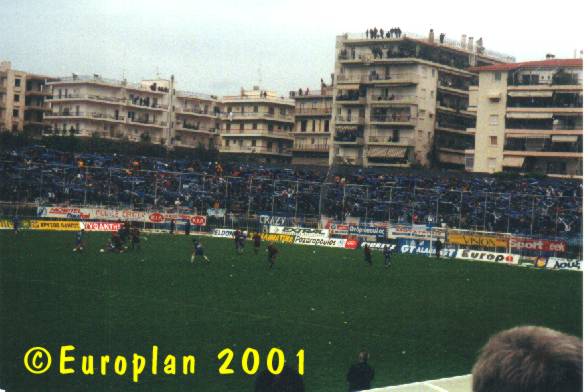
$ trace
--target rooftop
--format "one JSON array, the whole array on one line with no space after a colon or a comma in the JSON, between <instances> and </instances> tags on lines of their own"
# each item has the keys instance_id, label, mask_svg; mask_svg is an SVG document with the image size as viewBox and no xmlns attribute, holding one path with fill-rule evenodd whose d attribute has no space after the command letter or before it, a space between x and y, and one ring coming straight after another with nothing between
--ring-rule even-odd
<instances>
[{"instance_id":1,"label":"rooftop","mask_svg":"<svg viewBox=\"0 0 588 392\"><path fill-rule=\"evenodd\" d=\"M518 69L541 68L558 68L562 67L567 68L583 68L583 59L579 58L577 59L550 59L534 61L521 62L517 63L499 64L470 68L470 71L474 72L495 71L508 71Z\"/></svg>"},{"instance_id":2,"label":"rooftop","mask_svg":"<svg viewBox=\"0 0 588 392\"><path fill-rule=\"evenodd\" d=\"M459 41L445 36L442 44L440 41L439 34L436 33L432 42L430 42L428 36L407 32L402 32L402 36L399 38L366 38L365 32L363 33L345 33L344 37L349 40L361 40L379 42L398 41L408 39L429 45L445 47L450 49L469 54L474 50L474 47L468 48L470 44L467 40L463 39ZM476 53L480 56L497 61L509 63L515 62L515 57L510 55L488 49L484 47L479 49L476 45Z\"/></svg>"}]
</instances>

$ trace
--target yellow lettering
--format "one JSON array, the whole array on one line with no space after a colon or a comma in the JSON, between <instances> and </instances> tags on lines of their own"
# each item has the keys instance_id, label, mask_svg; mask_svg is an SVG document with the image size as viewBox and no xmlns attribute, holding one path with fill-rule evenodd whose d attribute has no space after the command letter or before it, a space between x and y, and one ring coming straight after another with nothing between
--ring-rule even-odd
<instances>
[{"instance_id":1,"label":"yellow lettering","mask_svg":"<svg viewBox=\"0 0 588 392\"><path fill-rule=\"evenodd\" d=\"M122 356L117 356L115 359L114 366L114 370L116 374L120 375L124 375L126 371L127 367L127 363L126 359Z\"/></svg>"},{"instance_id":2,"label":"yellow lettering","mask_svg":"<svg viewBox=\"0 0 588 392\"><path fill-rule=\"evenodd\" d=\"M60 352L60 374L72 374L75 372L73 368L68 368L64 365L68 362L72 362L76 359L72 356L67 356L67 352L75 350L75 347L72 345L68 345L66 346L62 346Z\"/></svg>"},{"instance_id":3,"label":"yellow lettering","mask_svg":"<svg viewBox=\"0 0 588 392\"><path fill-rule=\"evenodd\" d=\"M139 375L143 373L145 366L146 361L144 357L134 353L133 356L132 364L133 370L132 379L133 377L133 382L138 382L138 379Z\"/></svg>"},{"instance_id":4,"label":"yellow lettering","mask_svg":"<svg viewBox=\"0 0 588 392\"><path fill-rule=\"evenodd\" d=\"M193 374L195 373L195 357L192 355L186 355L188 356L183 356L183 373L184 375Z\"/></svg>"},{"instance_id":5,"label":"yellow lettering","mask_svg":"<svg viewBox=\"0 0 588 392\"><path fill-rule=\"evenodd\" d=\"M86 355L82 356L82 373L85 375L93 375L94 373L94 357L91 355Z\"/></svg>"},{"instance_id":6,"label":"yellow lettering","mask_svg":"<svg viewBox=\"0 0 588 392\"><path fill-rule=\"evenodd\" d=\"M167 375L175 375L176 373L176 359L173 355L169 354L171 355L167 355L164 361L164 373Z\"/></svg>"},{"instance_id":7,"label":"yellow lettering","mask_svg":"<svg viewBox=\"0 0 588 392\"><path fill-rule=\"evenodd\" d=\"M110 356L108 355L104 355L102 356L101 357L101 375L106 375L106 366L109 362L110 360Z\"/></svg>"}]
</instances>

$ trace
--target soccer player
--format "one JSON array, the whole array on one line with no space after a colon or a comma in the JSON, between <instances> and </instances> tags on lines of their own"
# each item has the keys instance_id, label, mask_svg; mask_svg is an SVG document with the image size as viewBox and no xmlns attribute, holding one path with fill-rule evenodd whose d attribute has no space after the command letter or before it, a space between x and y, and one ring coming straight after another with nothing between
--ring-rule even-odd
<instances>
[{"instance_id":1,"label":"soccer player","mask_svg":"<svg viewBox=\"0 0 588 392\"><path fill-rule=\"evenodd\" d=\"M372 260L371 249L368 245L367 242L364 246L364 259L371 267L372 263Z\"/></svg>"},{"instance_id":2,"label":"soccer player","mask_svg":"<svg viewBox=\"0 0 588 392\"><path fill-rule=\"evenodd\" d=\"M204 249L202 245L199 241L198 239L193 239L193 243L194 249L191 259L191 263L194 263L197 256L201 257L205 260L204 261L208 263L210 261L206 255L204 253Z\"/></svg>"},{"instance_id":3,"label":"soccer player","mask_svg":"<svg viewBox=\"0 0 588 392\"><path fill-rule=\"evenodd\" d=\"M240 235L239 242L240 254L244 253L244 250L247 237L247 232L246 230L242 230Z\"/></svg>"},{"instance_id":4,"label":"soccer player","mask_svg":"<svg viewBox=\"0 0 588 392\"><path fill-rule=\"evenodd\" d=\"M435 252L437 260L438 259L440 259L441 253L442 248L443 250L443 245L439 238L437 238L434 244L435 248Z\"/></svg>"},{"instance_id":5,"label":"soccer player","mask_svg":"<svg viewBox=\"0 0 588 392\"><path fill-rule=\"evenodd\" d=\"M131 241L131 245L132 249L135 249L135 247L140 250L141 249L140 244L140 232L138 228L132 228L130 231Z\"/></svg>"},{"instance_id":6,"label":"soccer player","mask_svg":"<svg viewBox=\"0 0 588 392\"><path fill-rule=\"evenodd\" d=\"M84 248L83 239L84 231L85 233L84 229L82 229L76 233L75 240L75 246L73 250L74 252L78 251L82 251Z\"/></svg>"},{"instance_id":7,"label":"soccer player","mask_svg":"<svg viewBox=\"0 0 588 392\"><path fill-rule=\"evenodd\" d=\"M109 251L117 253L122 253L123 251L123 244L121 239L117 232L113 232L110 241L108 248Z\"/></svg>"},{"instance_id":8,"label":"soccer player","mask_svg":"<svg viewBox=\"0 0 588 392\"><path fill-rule=\"evenodd\" d=\"M260 247L261 245L261 238L260 234L256 232L253 236L254 246L254 254L257 255Z\"/></svg>"},{"instance_id":9,"label":"soccer player","mask_svg":"<svg viewBox=\"0 0 588 392\"><path fill-rule=\"evenodd\" d=\"M383 249L384 260L385 264L386 267L390 267L391 263L391 259L392 251L391 246L390 246L386 244Z\"/></svg>"},{"instance_id":10,"label":"soccer player","mask_svg":"<svg viewBox=\"0 0 588 392\"><path fill-rule=\"evenodd\" d=\"M274 243L270 243L267 247L268 256L269 268L272 269L275 263L278 252L278 250L275 246Z\"/></svg>"},{"instance_id":11,"label":"soccer player","mask_svg":"<svg viewBox=\"0 0 588 392\"><path fill-rule=\"evenodd\" d=\"M14 215L12 220L13 226L13 230L14 234L18 234L19 227L20 221L18 215Z\"/></svg>"},{"instance_id":12,"label":"soccer player","mask_svg":"<svg viewBox=\"0 0 588 392\"><path fill-rule=\"evenodd\" d=\"M238 254L242 253L240 251L241 232L239 229L236 229L233 234L234 238L235 246L235 248Z\"/></svg>"}]
</instances>

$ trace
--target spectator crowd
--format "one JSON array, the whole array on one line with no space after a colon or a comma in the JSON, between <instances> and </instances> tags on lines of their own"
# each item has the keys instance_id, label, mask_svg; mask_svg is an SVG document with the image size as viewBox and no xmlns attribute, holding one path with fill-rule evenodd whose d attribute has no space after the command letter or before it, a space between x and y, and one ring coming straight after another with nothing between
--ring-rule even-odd
<instances>
[{"instance_id":1,"label":"spectator crowd","mask_svg":"<svg viewBox=\"0 0 588 392\"><path fill-rule=\"evenodd\" d=\"M137 209L179 209L205 213L209 209L224 209L227 213L252 215L263 214L303 219L312 217L327 216L334 220L343 221L350 216L365 221L382 221L396 223L445 225L455 228L503 232L518 234L571 237L581 235L582 197L582 181L566 179L476 175L455 172L415 171L384 172L375 170L354 169L345 173L316 168L270 167L252 163L205 162L144 157L92 154L75 154L51 150L41 147L29 147L0 154L0 200L10 202L121 207Z\"/></svg>"}]
</instances>

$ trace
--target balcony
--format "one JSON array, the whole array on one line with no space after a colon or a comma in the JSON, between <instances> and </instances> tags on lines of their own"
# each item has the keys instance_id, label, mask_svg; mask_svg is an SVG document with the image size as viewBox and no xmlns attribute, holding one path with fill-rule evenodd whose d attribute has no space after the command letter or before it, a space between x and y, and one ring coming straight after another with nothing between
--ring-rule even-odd
<instances>
[{"instance_id":1,"label":"balcony","mask_svg":"<svg viewBox=\"0 0 588 392\"><path fill-rule=\"evenodd\" d=\"M177 123L175 128L178 132L179 131L202 134L211 135L215 135L218 129L214 128L202 129L193 125L189 124L187 124Z\"/></svg>"},{"instance_id":2,"label":"balcony","mask_svg":"<svg viewBox=\"0 0 588 392\"><path fill-rule=\"evenodd\" d=\"M378 85L378 84L395 85L405 85L418 84L419 76L413 72L408 73L387 74L382 74L374 73L370 74L367 79L367 83Z\"/></svg>"},{"instance_id":3,"label":"balcony","mask_svg":"<svg viewBox=\"0 0 588 392\"><path fill-rule=\"evenodd\" d=\"M197 108L190 108L184 107L186 108L178 108L178 110L177 114L197 117L218 118L220 115L220 113L215 113L212 111L207 111Z\"/></svg>"},{"instance_id":4,"label":"balcony","mask_svg":"<svg viewBox=\"0 0 588 392\"><path fill-rule=\"evenodd\" d=\"M302 143L298 143L294 145L292 150L296 152L324 152L328 153L329 149L329 145L327 144L318 144Z\"/></svg>"},{"instance_id":5,"label":"balcony","mask_svg":"<svg viewBox=\"0 0 588 392\"><path fill-rule=\"evenodd\" d=\"M346 116L338 115L340 116L336 116L336 122L339 124L362 124L366 121L364 117L354 116Z\"/></svg>"},{"instance_id":6,"label":"balcony","mask_svg":"<svg viewBox=\"0 0 588 392\"><path fill-rule=\"evenodd\" d=\"M148 127L163 128L167 126L167 122L144 119L127 118L127 123L138 125L146 126Z\"/></svg>"},{"instance_id":7,"label":"balcony","mask_svg":"<svg viewBox=\"0 0 588 392\"><path fill-rule=\"evenodd\" d=\"M364 83L368 80L367 79L364 75L350 75L341 74L337 75L336 80L338 84L357 84Z\"/></svg>"},{"instance_id":8,"label":"balcony","mask_svg":"<svg viewBox=\"0 0 588 392\"><path fill-rule=\"evenodd\" d=\"M332 113L332 108L330 107L316 107L312 108L297 108L295 114L297 116L330 116Z\"/></svg>"},{"instance_id":9,"label":"balcony","mask_svg":"<svg viewBox=\"0 0 588 392\"><path fill-rule=\"evenodd\" d=\"M448 106L446 106L451 104L449 103L445 103L437 102L436 107L437 110L444 112L462 116L467 117L475 117L474 113L468 111L468 107L466 103L466 105L460 105L457 109L453 107Z\"/></svg>"},{"instance_id":10,"label":"balcony","mask_svg":"<svg viewBox=\"0 0 588 392\"><path fill-rule=\"evenodd\" d=\"M101 120L119 122L125 122L125 117L111 115L103 113L95 112L60 112L62 113L55 112L45 113L44 119L57 119L74 117L77 118L85 118L97 120Z\"/></svg>"},{"instance_id":11,"label":"balcony","mask_svg":"<svg viewBox=\"0 0 588 392\"><path fill-rule=\"evenodd\" d=\"M288 148L283 148L280 150L276 150L261 146L259 147L255 146L222 146L218 149L220 153L225 153L248 154L252 154L273 155L287 157L291 157L292 150Z\"/></svg>"},{"instance_id":12,"label":"balcony","mask_svg":"<svg viewBox=\"0 0 588 392\"><path fill-rule=\"evenodd\" d=\"M370 105L401 104L417 104L417 99L418 99L416 95L396 95L392 94L388 96L385 96L377 94L370 95Z\"/></svg>"},{"instance_id":13,"label":"balcony","mask_svg":"<svg viewBox=\"0 0 588 392\"><path fill-rule=\"evenodd\" d=\"M372 114L371 119L371 123L377 123L394 125L403 126L416 126L416 118L412 117L408 114Z\"/></svg>"},{"instance_id":14,"label":"balcony","mask_svg":"<svg viewBox=\"0 0 588 392\"><path fill-rule=\"evenodd\" d=\"M238 130L225 130L221 131L222 135L229 137L240 137L238 138L247 137L263 137L289 140L293 140L293 135L288 132L280 131L273 131L258 129L242 129Z\"/></svg>"},{"instance_id":15,"label":"balcony","mask_svg":"<svg viewBox=\"0 0 588 392\"><path fill-rule=\"evenodd\" d=\"M383 145L388 145L395 146L393 145L404 146L413 146L415 143L415 139L408 137L402 137L396 138L392 135L387 136L369 136L368 140L368 144Z\"/></svg>"},{"instance_id":16,"label":"balcony","mask_svg":"<svg viewBox=\"0 0 588 392\"><path fill-rule=\"evenodd\" d=\"M26 90L25 93L26 96L40 96L44 97L47 96L51 96L52 94L51 88L47 86L48 87L46 87L42 89L38 89Z\"/></svg>"},{"instance_id":17,"label":"balcony","mask_svg":"<svg viewBox=\"0 0 588 392\"><path fill-rule=\"evenodd\" d=\"M138 91L151 94L163 95L169 93L169 89L167 87L159 86L155 83L153 83L149 86L145 86L139 83L131 83L125 80L122 81L113 79L103 78L98 75L89 76L87 75L74 75L71 77L67 77L59 78L59 80L47 82L49 86L58 86L76 84L97 84L103 86L115 88L119 88Z\"/></svg>"}]
</instances>

